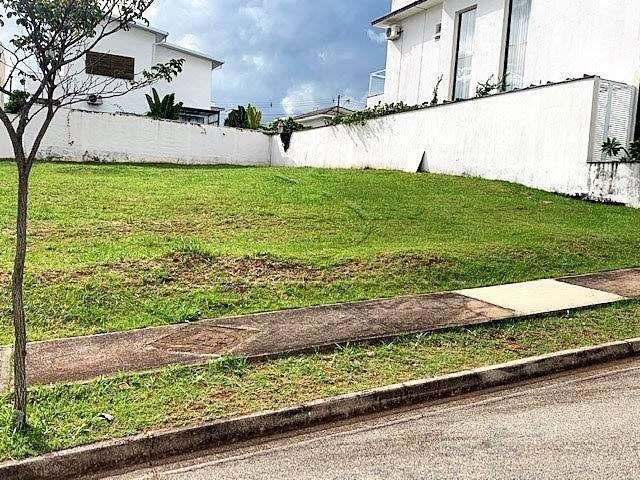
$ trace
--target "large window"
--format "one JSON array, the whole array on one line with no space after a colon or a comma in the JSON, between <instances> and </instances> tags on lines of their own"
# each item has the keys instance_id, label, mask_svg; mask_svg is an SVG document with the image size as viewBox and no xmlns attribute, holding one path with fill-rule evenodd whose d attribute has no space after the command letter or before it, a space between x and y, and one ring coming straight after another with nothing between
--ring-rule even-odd
<instances>
[{"instance_id":1,"label":"large window","mask_svg":"<svg viewBox=\"0 0 640 480\"><path fill-rule=\"evenodd\" d=\"M476 20L476 7L459 13L457 19L458 23L457 28L458 32L456 50L456 58L454 82L454 99L465 99L470 97L470 92L472 77L472 70L474 47L474 43Z\"/></svg>"},{"instance_id":2,"label":"large window","mask_svg":"<svg viewBox=\"0 0 640 480\"><path fill-rule=\"evenodd\" d=\"M508 32L506 50L504 72L506 89L510 90L523 87L526 49L527 43L529 22L532 0L510 0L509 7Z\"/></svg>"},{"instance_id":3,"label":"large window","mask_svg":"<svg viewBox=\"0 0 640 480\"><path fill-rule=\"evenodd\" d=\"M119 79L134 80L135 60L134 58L104 53L92 52L87 52L86 57L86 73L96 75L106 76Z\"/></svg>"}]
</instances>

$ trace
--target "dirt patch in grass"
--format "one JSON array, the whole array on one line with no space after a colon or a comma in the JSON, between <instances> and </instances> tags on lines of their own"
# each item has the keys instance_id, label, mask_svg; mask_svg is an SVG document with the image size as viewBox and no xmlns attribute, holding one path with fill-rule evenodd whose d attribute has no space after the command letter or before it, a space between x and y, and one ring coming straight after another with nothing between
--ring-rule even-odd
<instances>
[{"instance_id":1,"label":"dirt patch in grass","mask_svg":"<svg viewBox=\"0 0 640 480\"><path fill-rule=\"evenodd\" d=\"M397 253L393 254L385 254L377 256L369 260L351 260L338 265L333 270L336 276L342 277L349 276L356 276L361 277L375 275L387 272L392 272L396 273L401 271L414 272L428 268L437 267L442 268L452 264L450 261L439 257L426 254L414 253Z\"/></svg>"},{"instance_id":2,"label":"dirt patch in grass","mask_svg":"<svg viewBox=\"0 0 640 480\"><path fill-rule=\"evenodd\" d=\"M50 271L44 272L37 277L36 282L43 285L80 281L101 272L118 275L126 284L150 286L177 283L195 286L209 285L213 283L222 284L234 291L241 293L247 289L249 285L289 282L316 282L331 283L346 278L365 277L403 272L411 273L430 268L446 268L448 261L431 255L412 253L384 254L370 259L361 259L345 261L334 265L320 266L264 254L244 257L214 256L198 251L177 251L156 260L112 263L73 272Z\"/></svg>"}]
</instances>

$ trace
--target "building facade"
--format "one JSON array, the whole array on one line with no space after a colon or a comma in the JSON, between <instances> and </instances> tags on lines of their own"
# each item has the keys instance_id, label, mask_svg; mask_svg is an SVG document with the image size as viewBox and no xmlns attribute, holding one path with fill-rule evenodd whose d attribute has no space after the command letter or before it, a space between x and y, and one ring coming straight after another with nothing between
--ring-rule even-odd
<instances>
[{"instance_id":1,"label":"building facade","mask_svg":"<svg viewBox=\"0 0 640 480\"><path fill-rule=\"evenodd\" d=\"M175 100L183 104L181 120L197 123L214 124L219 123L221 109L213 106L212 72L224 64L206 54L190 50L168 42L169 33L150 27L136 24L127 30L121 30L101 40L90 53L70 66L68 74L74 84L82 87L83 97L72 107L91 111L117 113L145 114L149 109L145 94L149 94L152 88L132 91L123 95L100 94L104 89L113 92L128 90L128 82L142 79L142 72L159 63L165 63L173 59L184 59L182 71L172 82L161 81L153 85L161 97L167 94L175 93ZM24 88L17 81L11 86L18 89ZM30 90L28 82L25 90Z\"/></svg>"},{"instance_id":2,"label":"building facade","mask_svg":"<svg viewBox=\"0 0 640 480\"><path fill-rule=\"evenodd\" d=\"M439 101L474 97L479 83L503 83L508 90L593 75L635 86L640 83L640 1L633 0L392 0L390 13L374 21L373 26L388 30L386 70L373 74L368 105L399 102L419 104L433 100L435 87Z\"/></svg>"}]
</instances>

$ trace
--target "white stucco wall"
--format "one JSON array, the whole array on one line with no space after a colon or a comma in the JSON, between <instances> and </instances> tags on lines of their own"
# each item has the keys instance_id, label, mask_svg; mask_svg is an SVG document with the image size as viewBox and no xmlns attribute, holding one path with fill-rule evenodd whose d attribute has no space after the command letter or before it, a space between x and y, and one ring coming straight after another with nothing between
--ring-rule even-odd
<instances>
[{"instance_id":1,"label":"white stucco wall","mask_svg":"<svg viewBox=\"0 0 640 480\"><path fill-rule=\"evenodd\" d=\"M139 73L154 64L154 50L153 46L156 40L156 34L136 27L126 31L119 31L101 41L93 50L97 52L131 57L135 58L135 65L136 79L140 78ZM118 98L105 99L102 106L92 106L84 103L80 104L80 108L105 112L117 112L144 113L149 110L145 96L146 91L135 91ZM81 58L73 68L84 72L85 59ZM83 74L78 77L78 83L83 82L87 75ZM119 85L124 85L126 82L120 80Z\"/></svg>"},{"instance_id":2,"label":"white stucco wall","mask_svg":"<svg viewBox=\"0 0 640 480\"><path fill-rule=\"evenodd\" d=\"M197 57L187 55L160 44L155 46L155 56L154 63L165 63L173 59L184 59L183 69L176 79L171 82L159 82L155 87L161 96L168 94L174 93L176 97L176 102L182 102L185 107L199 108L206 109L210 108L212 101L212 61Z\"/></svg>"},{"instance_id":3,"label":"white stucco wall","mask_svg":"<svg viewBox=\"0 0 640 480\"><path fill-rule=\"evenodd\" d=\"M532 5L525 62L524 86L560 81L589 74L633 85L640 83L640 1L633 0L532 0ZM385 96L381 100L388 103L400 101L410 104L417 104L430 100L438 75L444 76L439 99L451 98L453 89L453 72L455 63L456 19L459 11L477 5L472 91L479 82L485 82L492 74L495 79L502 75L506 37L508 0L445 0L427 11L418 13L402 21L403 35L398 41L388 42L387 51ZM412 2L405 0L395 0L392 6L393 11ZM441 39L437 42L434 38L436 24L442 22Z\"/></svg>"},{"instance_id":4,"label":"white stucco wall","mask_svg":"<svg viewBox=\"0 0 640 480\"><path fill-rule=\"evenodd\" d=\"M640 185L637 165L614 166L590 163L592 127L594 120L594 99L597 79L585 79L578 81L451 104L371 120L364 125L336 126L294 133L289 151L285 153L279 141L273 141L273 165L336 168L363 168L392 169L415 172L423 161L424 170L436 173L471 176L515 182L548 191L640 205Z\"/></svg>"},{"instance_id":5,"label":"white stucco wall","mask_svg":"<svg viewBox=\"0 0 640 480\"><path fill-rule=\"evenodd\" d=\"M70 161L126 162L143 163L167 163L201 165L226 164L231 165L261 166L270 164L271 145L270 136L256 131L155 120L139 116L66 110L58 114L44 139L39 157ZM13 154L9 140L4 130L0 128L0 158L12 158ZM30 128L27 143L31 145L35 130Z\"/></svg>"}]
</instances>

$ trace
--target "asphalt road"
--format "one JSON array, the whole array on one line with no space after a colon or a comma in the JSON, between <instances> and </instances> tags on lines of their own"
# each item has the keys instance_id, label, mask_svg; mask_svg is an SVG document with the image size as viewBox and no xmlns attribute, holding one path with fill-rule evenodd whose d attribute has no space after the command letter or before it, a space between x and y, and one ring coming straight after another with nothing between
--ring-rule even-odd
<instances>
[{"instance_id":1,"label":"asphalt road","mask_svg":"<svg viewBox=\"0 0 640 480\"><path fill-rule=\"evenodd\" d=\"M108 478L112 480L218 480L319 479L326 480L403 479L635 479L640 478L640 360L634 360L499 391L361 421L348 425L272 441L225 453L216 453L180 464Z\"/></svg>"}]
</instances>

